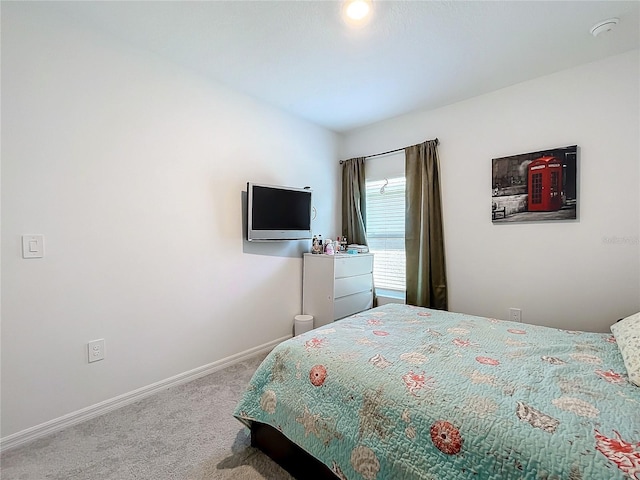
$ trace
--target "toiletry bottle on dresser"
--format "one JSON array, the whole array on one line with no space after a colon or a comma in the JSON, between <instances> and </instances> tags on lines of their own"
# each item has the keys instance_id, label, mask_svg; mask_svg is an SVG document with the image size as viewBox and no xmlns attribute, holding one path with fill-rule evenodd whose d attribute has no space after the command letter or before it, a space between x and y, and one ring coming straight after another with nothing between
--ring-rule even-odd
<instances>
[{"instance_id":1,"label":"toiletry bottle on dresser","mask_svg":"<svg viewBox=\"0 0 640 480\"><path fill-rule=\"evenodd\" d=\"M325 253L328 255L332 255L335 253L334 248L334 243L329 239L328 238L326 242Z\"/></svg>"}]
</instances>

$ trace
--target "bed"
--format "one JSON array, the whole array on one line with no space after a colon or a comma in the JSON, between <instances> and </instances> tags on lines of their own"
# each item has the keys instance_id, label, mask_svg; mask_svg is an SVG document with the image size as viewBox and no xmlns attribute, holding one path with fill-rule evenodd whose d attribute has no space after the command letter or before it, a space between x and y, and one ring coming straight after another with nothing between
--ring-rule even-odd
<instances>
[{"instance_id":1,"label":"bed","mask_svg":"<svg viewBox=\"0 0 640 480\"><path fill-rule=\"evenodd\" d=\"M233 415L251 429L254 442L279 461L293 452L306 460L284 463L297 478L330 477L341 479L560 479L579 480L640 479L640 387L630 383L615 335L562 330L390 303L300 335L278 345L257 369Z\"/></svg>"}]
</instances>

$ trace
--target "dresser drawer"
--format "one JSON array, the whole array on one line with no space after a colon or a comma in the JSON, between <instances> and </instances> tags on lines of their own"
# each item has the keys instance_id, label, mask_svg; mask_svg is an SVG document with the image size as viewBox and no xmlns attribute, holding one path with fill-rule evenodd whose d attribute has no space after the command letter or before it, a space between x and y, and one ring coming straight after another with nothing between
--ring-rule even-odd
<instances>
[{"instance_id":1,"label":"dresser drawer","mask_svg":"<svg viewBox=\"0 0 640 480\"><path fill-rule=\"evenodd\" d=\"M334 321L362 311L372 308L373 298L372 291L367 291L335 299L334 304Z\"/></svg>"},{"instance_id":2,"label":"dresser drawer","mask_svg":"<svg viewBox=\"0 0 640 480\"><path fill-rule=\"evenodd\" d=\"M361 275L373 272L373 255L348 255L335 258L335 279L344 277Z\"/></svg>"},{"instance_id":3,"label":"dresser drawer","mask_svg":"<svg viewBox=\"0 0 640 480\"><path fill-rule=\"evenodd\" d=\"M370 292L373 287L373 282L371 273L367 273L367 274L349 277L339 278L335 279L334 286L334 299L335 299L361 292Z\"/></svg>"}]
</instances>

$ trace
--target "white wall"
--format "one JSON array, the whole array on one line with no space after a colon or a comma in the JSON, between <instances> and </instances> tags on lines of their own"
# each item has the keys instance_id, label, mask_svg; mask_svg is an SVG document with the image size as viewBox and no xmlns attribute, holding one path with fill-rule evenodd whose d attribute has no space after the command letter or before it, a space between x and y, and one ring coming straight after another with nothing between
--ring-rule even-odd
<instances>
[{"instance_id":1,"label":"white wall","mask_svg":"<svg viewBox=\"0 0 640 480\"><path fill-rule=\"evenodd\" d=\"M415 144L436 137L441 141L439 152L441 168L450 310L506 319L509 307L522 307L524 322L574 329L605 331L616 319L640 311L639 177L640 149L639 54L638 50L517 85L439 109L406 115L350 132L344 136L341 158L366 155ZM491 159L522 153L575 144L579 145L579 221L566 223L491 224Z\"/></svg>"},{"instance_id":2,"label":"white wall","mask_svg":"<svg viewBox=\"0 0 640 480\"><path fill-rule=\"evenodd\" d=\"M312 185L318 214L313 226L320 234L335 234L339 217L337 137L332 133L292 117L183 70L155 56L133 49L47 13L46 6L20 2L2 4L2 437L291 334L294 315L300 312L302 265L299 244L257 245L243 241L241 195L248 181L296 186ZM42 259L21 259L21 234L45 234L46 256ZM107 360L88 365L86 358L86 342L105 337Z\"/></svg>"}]
</instances>

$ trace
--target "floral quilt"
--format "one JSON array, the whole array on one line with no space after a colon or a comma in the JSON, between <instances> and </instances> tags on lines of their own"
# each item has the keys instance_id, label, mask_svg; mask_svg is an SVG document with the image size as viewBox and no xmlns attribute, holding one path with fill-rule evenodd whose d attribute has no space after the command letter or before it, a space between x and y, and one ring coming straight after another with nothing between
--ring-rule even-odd
<instances>
[{"instance_id":1,"label":"floral quilt","mask_svg":"<svg viewBox=\"0 0 640 480\"><path fill-rule=\"evenodd\" d=\"M613 335L563 330L394 304L378 307L293 338L277 346L259 367L233 414L248 427L255 420L272 426L331 468L339 479L554 479L581 480L640 479L640 388L630 383Z\"/></svg>"}]
</instances>

